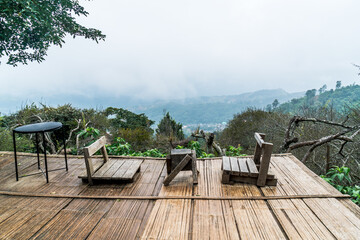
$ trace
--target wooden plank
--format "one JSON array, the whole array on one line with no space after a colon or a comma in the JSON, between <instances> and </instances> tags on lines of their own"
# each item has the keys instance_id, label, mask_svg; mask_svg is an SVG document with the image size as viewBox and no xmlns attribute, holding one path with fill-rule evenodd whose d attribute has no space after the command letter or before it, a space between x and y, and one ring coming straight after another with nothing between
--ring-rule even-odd
<instances>
[{"instance_id":1,"label":"wooden plank","mask_svg":"<svg viewBox=\"0 0 360 240\"><path fill-rule=\"evenodd\" d=\"M305 199L303 200L311 209L316 215L326 226L329 231L338 239L359 239L360 233L360 219L356 217L356 215L343 205L337 200L333 198L329 198L325 199Z\"/></svg>"},{"instance_id":2,"label":"wooden plank","mask_svg":"<svg viewBox=\"0 0 360 240\"><path fill-rule=\"evenodd\" d=\"M121 167L122 168L120 168L112 175L112 179L121 179L123 176L131 166L133 164L134 160L132 159L127 159Z\"/></svg>"},{"instance_id":3,"label":"wooden plank","mask_svg":"<svg viewBox=\"0 0 360 240\"><path fill-rule=\"evenodd\" d=\"M130 180L134 178L134 175L138 172L143 161L144 160L133 160L132 164L131 165L121 178L122 179L126 180ZM113 177L113 179L117 179L115 178Z\"/></svg>"},{"instance_id":4,"label":"wooden plank","mask_svg":"<svg viewBox=\"0 0 360 240\"><path fill-rule=\"evenodd\" d=\"M267 176L270 164L271 157L273 146L273 144L269 143L263 144L264 148L264 152L260 165L259 171L259 175L257 183L258 186L263 186L266 184L267 180Z\"/></svg>"},{"instance_id":5,"label":"wooden plank","mask_svg":"<svg viewBox=\"0 0 360 240\"><path fill-rule=\"evenodd\" d=\"M105 172L103 174L101 177L101 178L107 180L105 179L110 180L115 173L116 172L117 172L119 168L121 168L123 164L124 164L126 160L110 160L114 162L109 169Z\"/></svg>"},{"instance_id":6,"label":"wooden plank","mask_svg":"<svg viewBox=\"0 0 360 240\"><path fill-rule=\"evenodd\" d=\"M236 157L229 157L230 161L231 173L233 175L240 175L240 170L238 162Z\"/></svg>"},{"instance_id":7,"label":"wooden plank","mask_svg":"<svg viewBox=\"0 0 360 240\"><path fill-rule=\"evenodd\" d=\"M85 154L90 157L91 156L95 153L106 144L106 138L107 137L103 136L89 146L84 148L84 154Z\"/></svg>"},{"instance_id":8,"label":"wooden plank","mask_svg":"<svg viewBox=\"0 0 360 240\"><path fill-rule=\"evenodd\" d=\"M93 179L98 178L102 178L107 171L115 164L115 161L109 161L105 163L99 170L94 173L92 177Z\"/></svg>"},{"instance_id":9,"label":"wooden plank","mask_svg":"<svg viewBox=\"0 0 360 240\"><path fill-rule=\"evenodd\" d=\"M292 200L269 200L268 202L274 213L278 219L284 230L290 239L335 239L331 232L327 229L312 211L301 199L296 199Z\"/></svg>"},{"instance_id":10,"label":"wooden plank","mask_svg":"<svg viewBox=\"0 0 360 240\"><path fill-rule=\"evenodd\" d=\"M257 185L258 179L256 178L251 177L247 176L248 177L242 176L236 176L230 175L230 182L234 182L245 183ZM276 186L278 180L275 178L273 179L266 179L264 185L271 186Z\"/></svg>"},{"instance_id":11,"label":"wooden plank","mask_svg":"<svg viewBox=\"0 0 360 240\"><path fill-rule=\"evenodd\" d=\"M197 162L196 154L195 150L192 150L192 170L193 180L193 184L196 184L194 185L198 184L198 177Z\"/></svg>"},{"instance_id":12,"label":"wooden plank","mask_svg":"<svg viewBox=\"0 0 360 240\"><path fill-rule=\"evenodd\" d=\"M265 142L264 143L265 134L261 133L259 133L255 132L254 135L255 138L259 146L262 148L262 146Z\"/></svg>"},{"instance_id":13,"label":"wooden plank","mask_svg":"<svg viewBox=\"0 0 360 240\"><path fill-rule=\"evenodd\" d=\"M190 160L192 160L191 156L187 155L186 155L170 174L166 177L163 183L165 186L169 185L169 184L174 178L186 165Z\"/></svg>"},{"instance_id":14,"label":"wooden plank","mask_svg":"<svg viewBox=\"0 0 360 240\"><path fill-rule=\"evenodd\" d=\"M239 237L235 219L234 218L232 208L230 201L220 201L198 200L194 200L193 221L193 226L188 239L239 239ZM222 196L222 185L220 181L222 177L222 172L220 167L223 161L204 160L206 161L199 161L198 165L200 173L199 176L199 181L198 185L194 187L194 195L207 196Z\"/></svg>"},{"instance_id":15,"label":"wooden plank","mask_svg":"<svg viewBox=\"0 0 360 240\"><path fill-rule=\"evenodd\" d=\"M249 171L249 175L252 177L258 177L258 175L259 173L257 168L255 164L253 159L249 158L246 158L246 163L248 167Z\"/></svg>"},{"instance_id":16,"label":"wooden plank","mask_svg":"<svg viewBox=\"0 0 360 240\"><path fill-rule=\"evenodd\" d=\"M240 176L249 176L249 170L246 163L246 159L242 158L238 158L238 163L240 167Z\"/></svg>"},{"instance_id":17,"label":"wooden plank","mask_svg":"<svg viewBox=\"0 0 360 240\"><path fill-rule=\"evenodd\" d=\"M191 218L192 200L157 200L155 203L148 220L143 233L139 239L187 239L189 235L190 222ZM193 185L191 177L191 172L185 171L181 171L175 179L173 180L171 185L167 186L163 185L160 192L159 196L169 196L176 195L191 196L192 194Z\"/></svg>"},{"instance_id":18,"label":"wooden plank","mask_svg":"<svg viewBox=\"0 0 360 240\"><path fill-rule=\"evenodd\" d=\"M224 172L226 173L230 173L231 171L230 158L226 156L223 156L222 161L222 167Z\"/></svg>"}]
</instances>

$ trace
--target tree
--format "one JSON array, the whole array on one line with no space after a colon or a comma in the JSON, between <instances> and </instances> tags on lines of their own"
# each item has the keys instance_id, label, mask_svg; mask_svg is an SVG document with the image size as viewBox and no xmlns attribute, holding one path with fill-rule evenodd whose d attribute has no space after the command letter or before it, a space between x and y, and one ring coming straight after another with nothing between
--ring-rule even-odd
<instances>
[{"instance_id":1,"label":"tree","mask_svg":"<svg viewBox=\"0 0 360 240\"><path fill-rule=\"evenodd\" d=\"M272 104L272 105L274 109L279 105L279 101L276 99L275 99Z\"/></svg>"},{"instance_id":2,"label":"tree","mask_svg":"<svg viewBox=\"0 0 360 240\"><path fill-rule=\"evenodd\" d=\"M319 92L319 94L321 94L325 92L327 88L327 85L325 84L318 90Z\"/></svg>"},{"instance_id":3,"label":"tree","mask_svg":"<svg viewBox=\"0 0 360 240\"><path fill-rule=\"evenodd\" d=\"M104 40L106 36L99 30L91 28L87 28L79 24L75 20L75 16L87 16L88 12L79 4L77 0L57 0L47 1L25 0L0 0L0 57L7 56L7 64L15 66L19 63L26 64L33 61L42 62L50 45L56 45L61 47L64 42L64 37L68 34L74 37L81 36L95 41Z\"/></svg>"},{"instance_id":4,"label":"tree","mask_svg":"<svg viewBox=\"0 0 360 240\"><path fill-rule=\"evenodd\" d=\"M313 90L308 90L306 93L306 100L309 105L313 105L314 103L314 98L316 94L316 89L311 89Z\"/></svg>"},{"instance_id":5,"label":"tree","mask_svg":"<svg viewBox=\"0 0 360 240\"><path fill-rule=\"evenodd\" d=\"M172 137L177 139L180 140L184 139L184 134L182 130L182 125L181 123L177 123L170 115L168 111L158 125L158 129L156 131L157 135L163 135L168 137Z\"/></svg>"},{"instance_id":6,"label":"tree","mask_svg":"<svg viewBox=\"0 0 360 240\"><path fill-rule=\"evenodd\" d=\"M115 132L119 129L121 128L126 129L130 129L134 130L137 128L141 128L153 134L153 130L150 126L155 122L151 120L144 114L136 114L132 112L125 109L119 108L108 107L104 112L104 115L109 118L110 126L110 130L111 132Z\"/></svg>"},{"instance_id":7,"label":"tree","mask_svg":"<svg viewBox=\"0 0 360 240\"><path fill-rule=\"evenodd\" d=\"M336 84L336 89L340 89L341 87L341 81L337 81Z\"/></svg>"}]
</instances>

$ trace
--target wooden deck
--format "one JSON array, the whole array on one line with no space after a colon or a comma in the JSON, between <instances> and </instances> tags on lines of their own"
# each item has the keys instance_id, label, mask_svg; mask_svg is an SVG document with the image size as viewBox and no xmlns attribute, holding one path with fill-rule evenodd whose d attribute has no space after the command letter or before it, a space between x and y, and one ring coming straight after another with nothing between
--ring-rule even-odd
<instances>
[{"instance_id":1,"label":"wooden deck","mask_svg":"<svg viewBox=\"0 0 360 240\"><path fill-rule=\"evenodd\" d=\"M259 188L254 185L241 184L227 185L221 184L221 159L197 161L199 172L198 185L192 185L191 171L180 173L166 188L162 183L166 175L165 160L144 159L138 179L134 182L123 184L105 184L90 186L77 177L85 170L84 160L80 158L69 158L69 172L62 170L49 173L49 185L42 174L22 178L16 183L13 155L0 153L0 239L360 239L360 209L347 198L341 198L341 194L309 170L292 155L273 155L271 162L271 169L278 179L277 187L265 187ZM20 175L37 171L36 156L25 155L19 157L20 167ZM64 166L63 158L51 157L49 161L49 170ZM134 198L128 200L126 196ZM177 195L176 199L170 198Z\"/></svg>"}]
</instances>

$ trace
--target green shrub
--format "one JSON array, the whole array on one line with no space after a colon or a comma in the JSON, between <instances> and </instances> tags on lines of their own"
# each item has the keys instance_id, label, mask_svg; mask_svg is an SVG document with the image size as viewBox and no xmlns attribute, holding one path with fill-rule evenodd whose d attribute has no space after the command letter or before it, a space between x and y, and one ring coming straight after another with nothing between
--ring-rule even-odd
<instances>
[{"instance_id":1,"label":"green shrub","mask_svg":"<svg viewBox=\"0 0 360 240\"><path fill-rule=\"evenodd\" d=\"M236 147L230 145L229 147L228 145L226 152L226 156L246 156L246 154L242 154L241 151L243 151L243 149L239 144L237 149Z\"/></svg>"},{"instance_id":2,"label":"green shrub","mask_svg":"<svg viewBox=\"0 0 360 240\"><path fill-rule=\"evenodd\" d=\"M351 186L352 181L349 174L350 172L350 168L343 166L342 167L334 166L328 171L326 175L321 175L322 178L329 183L339 191L344 194L347 194L351 196L351 200L355 203L360 206L360 186L357 185Z\"/></svg>"}]
</instances>

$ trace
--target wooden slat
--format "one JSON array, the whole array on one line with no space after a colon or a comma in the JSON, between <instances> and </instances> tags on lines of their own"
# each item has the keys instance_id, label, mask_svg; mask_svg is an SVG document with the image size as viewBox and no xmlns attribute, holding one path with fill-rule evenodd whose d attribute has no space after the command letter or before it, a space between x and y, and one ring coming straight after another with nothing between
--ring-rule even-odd
<instances>
[{"instance_id":1,"label":"wooden slat","mask_svg":"<svg viewBox=\"0 0 360 240\"><path fill-rule=\"evenodd\" d=\"M103 136L89 146L84 148L84 153L88 156L90 157L91 156L95 153L106 144L106 138L107 137Z\"/></svg>"},{"instance_id":2,"label":"wooden slat","mask_svg":"<svg viewBox=\"0 0 360 240\"><path fill-rule=\"evenodd\" d=\"M315 175L290 155L276 155L271 160L271 168L280 183L275 187L263 187L259 188L254 185L244 184L225 185L220 182L222 176L221 165L223 160L198 160L197 164L200 172L198 185L193 186L191 172L180 172L170 186L163 186L162 182L166 175L165 160L146 160L142 165L136 181L132 183L94 186L89 186L76 177L85 169L83 159L69 157L69 172L59 171L50 173L51 183L47 184L42 175L28 177L15 181L13 161L0 158L0 191L8 191L24 193L43 194L41 197L11 196L0 195L0 239L61 239L65 238L78 239L198 239L284 239L358 239L360 222L359 208L347 200L331 198L342 195ZM37 170L37 158L20 157L22 170L24 174ZM49 170L63 165L63 160L48 158ZM72 199L71 196L98 197L115 197L112 199ZM165 197L182 196L188 199L168 199L146 198L159 195ZM118 201L114 200L120 196L125 198ZM140 197L129 200L127 196ZM230 197L239 197L236 201Z\"/></svg>"},{"instance_id":3,"label":"wooden slat","mask_svg":"<svg viewBox=\"0 0 360 240\"><path fill-rule=\"evenodd\" d=\"M257 177L258 175L258 170L255 164L253 159L249 158L246 158L246 163L248 167L249 171L249 175L252 177Z\"/></svg>"},{"instance_id":4,"label":"wooden slat","mask_svg":"<svg viewBox=\"0 0 360 240\"><path fill-rule=\"evenodd\" d=\"M259 176L257 181L257 185L259 186L263 186L266 184L267 180L267 176L270 164L271 154L272 154L273 144L269 143L263 144L264 148L264 152L261 161L259 169Z\"/></svg>"},{"instance_id":5,"label":"wooden slat","mask_svg":"<svg viewBox=\"0 0 360 240\"><path fill-rule=\"evenodd\" d=\"M115 161L109 161L105 163L99 170L94 173L92 177L93 179L98 178L102 178L107 171L115 164Z\"/></svg>"},{"instance_id":6,"label":"wooden slat","mask_svg":"<svg viewBox=\"0 0 360 240\"><path fill-rule=\"evenodd\" d=\"M100 177L105 180L107 179L111 179L113 175L117 172L119 168L121 168L123 164L124 164L126 160L111 160L113 163L109 169L105 172L104 171L103 175ZM107 162L109 162L108 160Z\"/></svg>"},{"instance_id":7,"label":"wooden slat","mask_svg":"<svg viewBox=\"0 0 360 240\"><path fill-rule=\"evenodd\" d=\"M231 157L229 158L230 160L231 170L231 174L236 175L240 175L240 170L238 162L236 157Z\"/></svg>"},{"instance_id":8,"label":"wooden slat","mask_svg":"<svg viewBox=\"0 0 360 240\"><path fill-rule=\"evenodd\" d=\"M262 147L262 144L266 143L264 141L265 134L259 133L256 132L254 135L255 138L260 147Z\"/></svg>"},{"instance_id":9,"label":"wooden slat","mask_svg":"<svg viewBox=\"0 0 360 240\"><path fill-rule=\"evenodd\" d=\"M238 163L240 167L240 176L249 176L249 170L246 163L246 159L242 158L238 158Z\"/></svg>"},{"instance_id":10,"label":"wooden slat","mask_svg":"<svg viewBox=\"0 0 360 240\"><path fill-rule=\"evenodd\" d=\"M229 173L231 172L230 158L225 156L223 156L222 161L222 167L224 172Z\"/></svg>"},{"instance_id":11,"label":"wooden slat","mask_svg":"<svg viewBox=\"0 0 360 240\"><path fill-rule=\"evenodd\" d=\"M133 160L132 164L131 165L128 169L124 174L122 177L122 179L129 179L129 180L134 178L134 174L135 176L136 172L138 172L141 165L143 161L144 160Z\"/></svg>"},{"instance_id":12,"label":"wooden slat","mask_svg":"<svg viewBox=\"0 0 360 240\"><path fill-rule=\"evenodd\" d=\"M128 170L131 166L133 164L134 160L130 159L129 160L125 160L125 161L121 168L120 168L112 175L112 179L122 179L124 175Z\"/></svg>"}]
</instances>

